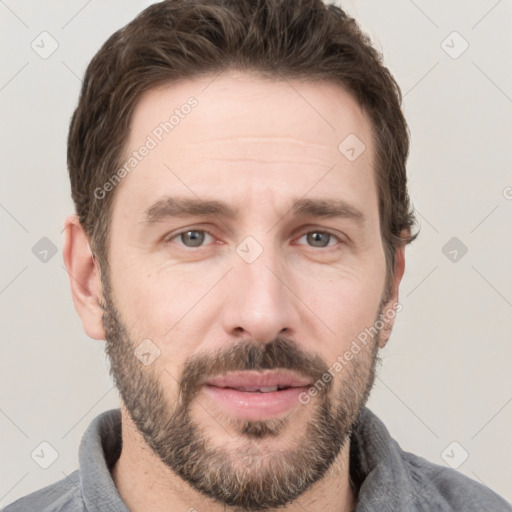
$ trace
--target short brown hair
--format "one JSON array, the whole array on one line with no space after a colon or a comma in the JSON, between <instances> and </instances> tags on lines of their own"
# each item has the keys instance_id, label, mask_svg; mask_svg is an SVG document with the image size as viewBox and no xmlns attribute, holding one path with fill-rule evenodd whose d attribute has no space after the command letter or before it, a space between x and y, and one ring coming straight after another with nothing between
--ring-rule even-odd
<instances>
[{"instance_id":1,"label":"short brown hair","mask_svg":"<svg viewBox=\"0 0 512 512\"><path fill-rule=\"evenodd\" d=\"M80 221L101 264L108 268L108 245L111 208L115 191L98 200L93 192L103 185L120 165L128 138L130 121L135 105L144 92L161 84L232 69L256 71L266 76L331 81L339 84L352 93L371 120L376 151L376 174L378 187L381 234L386 255L388 285L392 274L396 246L415 240L410 228L416 223L407 192L406 163L409 150L409 131L401 109L401 91L366 35L362 33L355 20L335 5L326 5L320 0L166 0L148 7L126 26L113 34L92 59L86 71L78 105L71 120L67 152L72 195ZM405 238L400 236L404 228L408 234Z\"/></svg>"}]
</instances>

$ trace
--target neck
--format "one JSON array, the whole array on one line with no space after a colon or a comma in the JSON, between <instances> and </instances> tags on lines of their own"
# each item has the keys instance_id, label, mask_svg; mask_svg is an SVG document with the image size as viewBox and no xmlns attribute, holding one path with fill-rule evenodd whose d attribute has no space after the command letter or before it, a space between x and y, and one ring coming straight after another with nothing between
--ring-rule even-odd
<instances>
[{"instance_id":1,"label":"neck","mask_svg":"<svg viewBox=\"0 0 512 512\"><path fill-rule=\"evenodd\" d=\"M112 469L112 476L121 497L131 512L143 512L149 510L153 512L167 512L171 503L173 510L193 511L206 510L212 512L222 512L231 509L220 503L204 496L177 475L156 456L138 431L124 408L122 408L122 453ZM315 512L325 511L350 512L354 510L358 491L352 487L349 475L349 457L350 443L348 438L345 445L324 477L293 502L286 507L287 511L292 512L304 511ZM266 509L270 512L278 509Z\"/></svg>"}]
</instances>

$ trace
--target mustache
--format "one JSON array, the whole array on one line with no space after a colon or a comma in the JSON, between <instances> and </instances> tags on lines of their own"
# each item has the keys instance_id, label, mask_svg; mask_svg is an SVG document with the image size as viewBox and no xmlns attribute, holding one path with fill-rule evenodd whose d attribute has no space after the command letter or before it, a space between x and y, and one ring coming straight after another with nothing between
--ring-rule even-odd
<instances>
[{"instance_id":1,"label":"mustache","mask_svg":"<svg viewBox=\"0 0 512 512\"><path fill-rule=\"evenodd\" d=\"M212 377L234 371L286 369L315 382L328 372L328 365L317 355L311 355L307 353L293 340L283 337L277 337L265 344L257 343L247 340L218 349L212 354L197 354L189 358L185 364L179 382L179 386L182 402L187 403L193 399L205 381ZM332 379L325 383L325 392L329 391L332 385Z\"/></svg>"}]
</instances>

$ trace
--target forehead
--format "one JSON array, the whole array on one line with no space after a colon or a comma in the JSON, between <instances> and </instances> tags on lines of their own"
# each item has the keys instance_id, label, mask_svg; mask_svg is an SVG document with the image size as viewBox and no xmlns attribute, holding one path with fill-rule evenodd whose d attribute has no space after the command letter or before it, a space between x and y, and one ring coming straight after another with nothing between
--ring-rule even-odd
<instances>
[{"instance_id":1,"label":"forehead","mask_svg":"<svg viewBox=\"0 0 512 512\"><path fill-rule=\"evenodd\" d=\"M222 136L261 135L274 138L297 137L298 142L306 141L329 147L337 151L340 138L348 135L347 130L362 138L366 138L370 129L369 121L352 94L339 84L327 81L266 78L254 72L244 72L233 70L217 75L209 75L200 78L184 80L147 91L140 98L131 119L130 143L153 133L156 138L171 138L178 142L191 144L211 141L212 135L216 135L216 142L220 143ZM166 131L164 124L169 121L172 127ZM196 105L189 108L190 102Z\"/></svg>"},{"instance_id":2,"label":"forehead","mask_svg":"<svg viewBox=\"0 0 512 512\"><path fill-rule=\"evenodd\" d=\"M255 73L232 71L220 74L185 80L150 90L141 97L133 113L124 164L145 146L149 148L128 172L117 192L130 196L130 207L142 210L159 195L183 193L201 196L211 193L229 200L241 194L250 194L265 190L275 199L305 194L310 187L322 195L343 193L347 196L357 195L357 190L374 184L373 169L374 152L370 122L352 95L339 85L331 82L265 78Z\"/></svg>"}]
</instances>

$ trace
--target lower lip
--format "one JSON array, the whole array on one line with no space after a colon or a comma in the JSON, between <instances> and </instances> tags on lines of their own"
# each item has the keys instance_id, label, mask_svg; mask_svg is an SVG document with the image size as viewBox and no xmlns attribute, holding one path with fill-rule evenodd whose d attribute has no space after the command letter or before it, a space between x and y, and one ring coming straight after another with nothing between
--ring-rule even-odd
<instances>
[{"instance_id":1,"label":"lower lip","mask_svg":"<svg viewBox=\"0 0 512 512\"><path fill-rule=\"evenodd\" d=\"M277 391L267 392L247 392L229 388L222 388L209 385L205 385L203 388L208 396L212 398L226 410L233 415L241 419L256 421L261 421L273 418L287 412L293 408L301 404L299 400L299 395L307 391L308 387L299 387L289 388Z\"/></svg>"}]
</instances>

